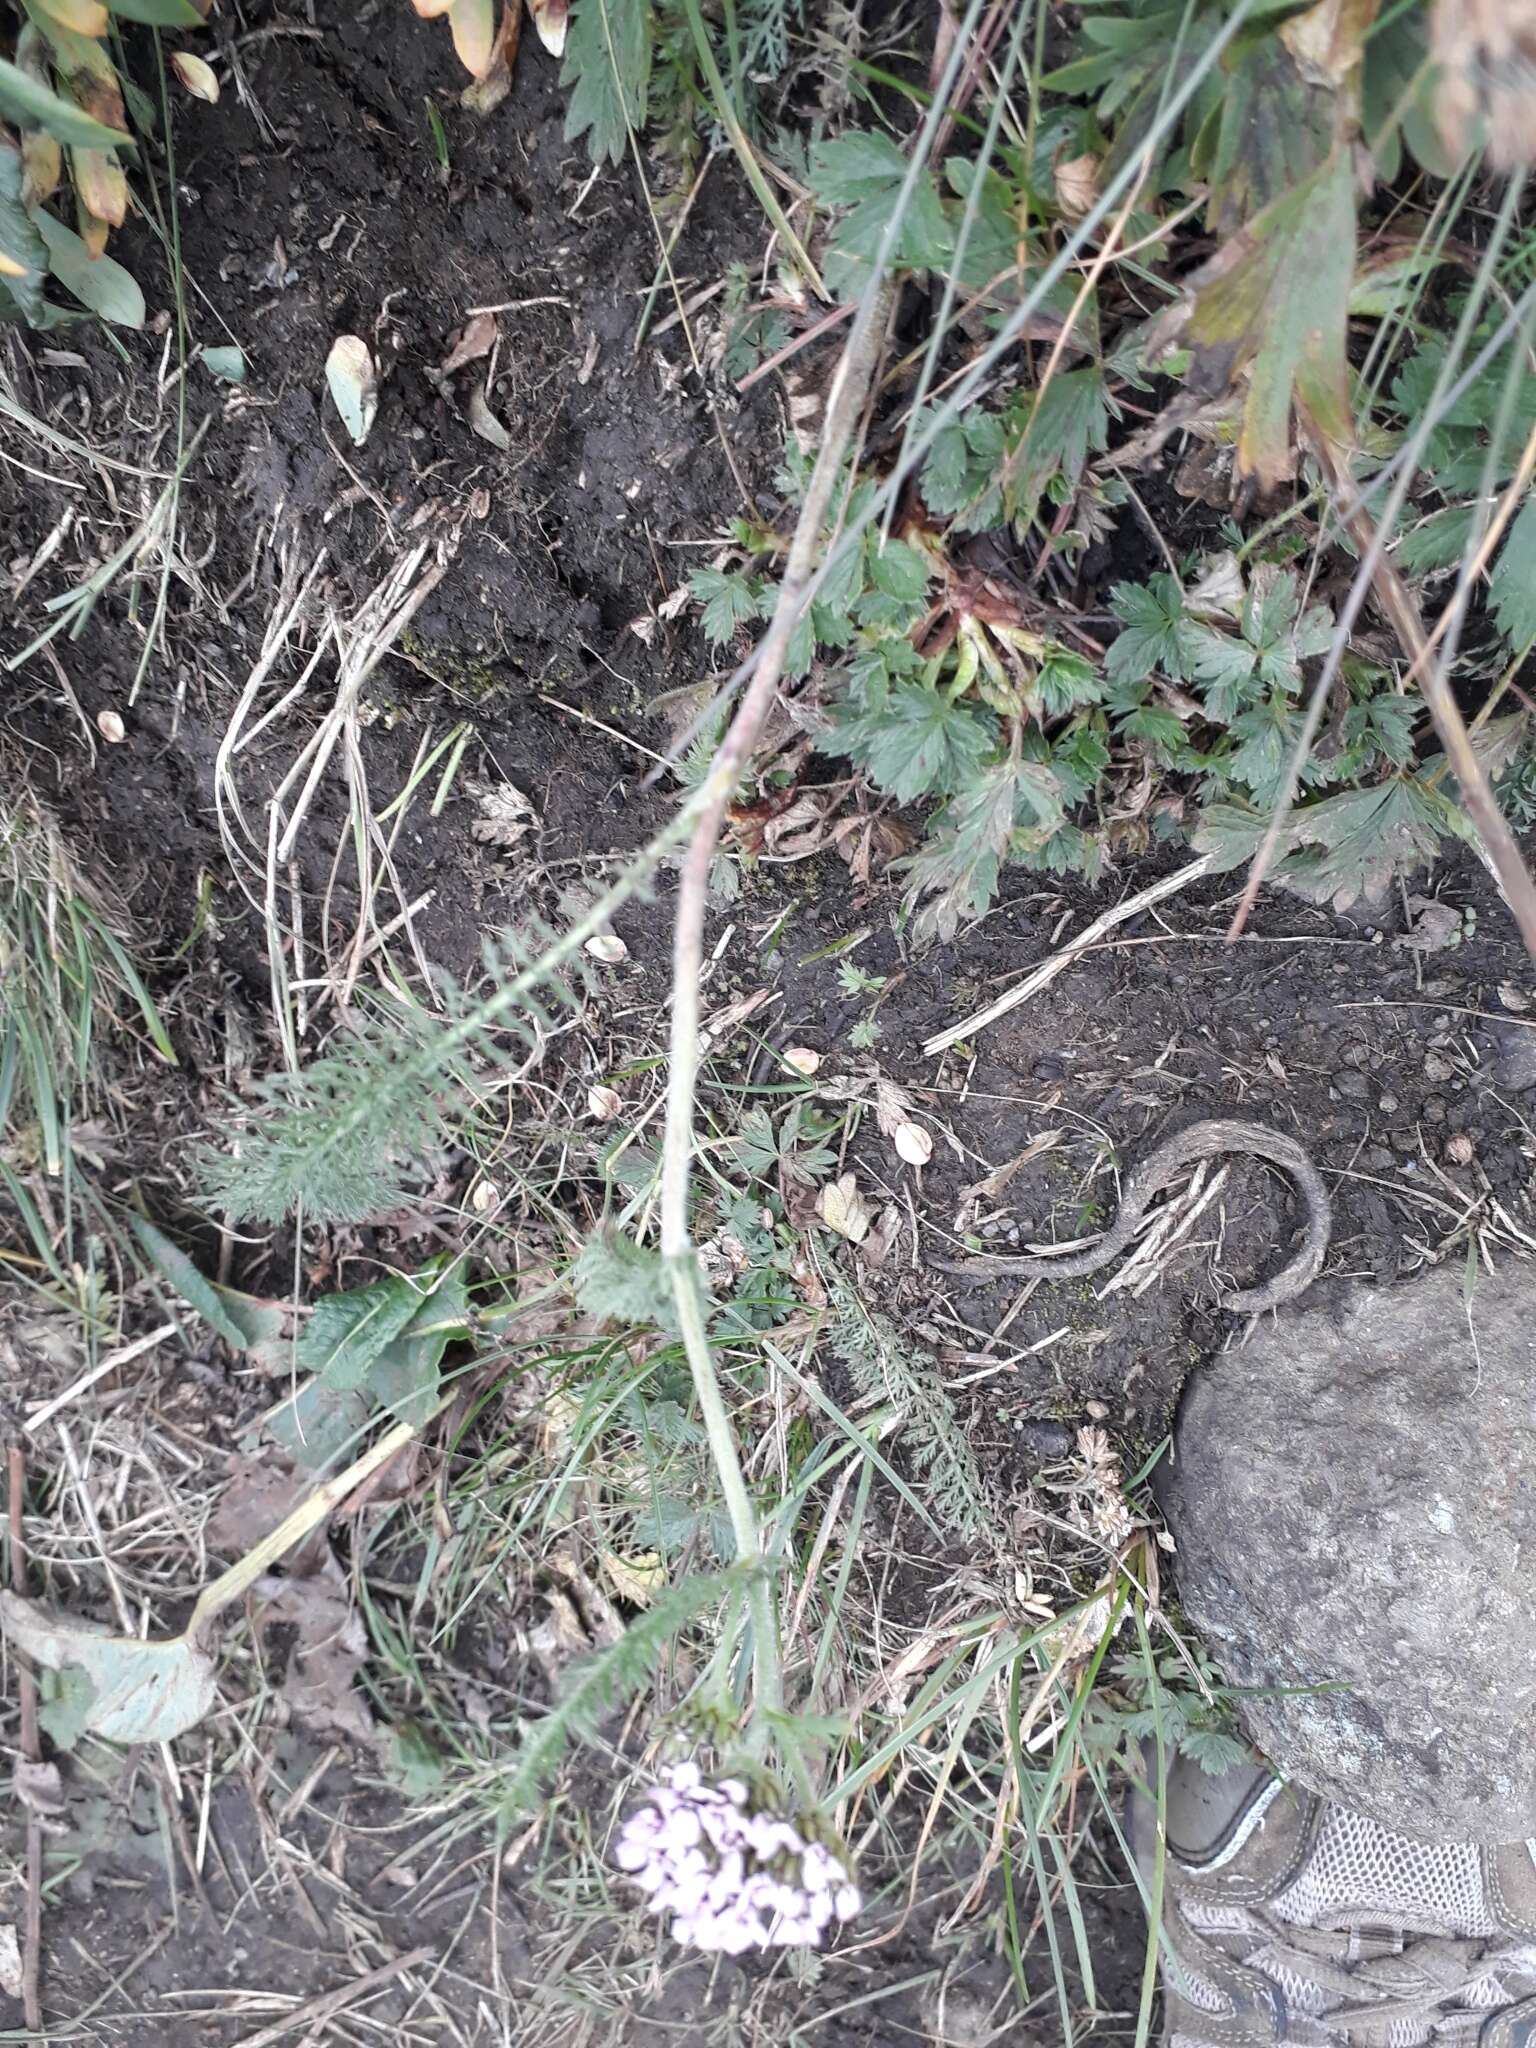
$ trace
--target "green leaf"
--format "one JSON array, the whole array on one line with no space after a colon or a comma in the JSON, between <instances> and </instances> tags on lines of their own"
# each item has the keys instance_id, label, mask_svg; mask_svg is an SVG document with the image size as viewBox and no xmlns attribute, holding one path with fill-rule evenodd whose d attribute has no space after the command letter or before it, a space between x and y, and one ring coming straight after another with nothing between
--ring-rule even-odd
<instances>
[{"instance_id":1,"label":"green leaf","mask_svg":"<svg viewBox=\"0 0 1536 2048\"><path fill-rule=\"evenodd\" d=\"M140 1744L172 1740L202 1720L218 1696L213 1660L185 1637L151 1640L116 1636L94 1624L44 1609L9 1592L0 1593L0 1614L9 1646L40 1668L57 1672L81 1670L94 1690L83 1710L84 1728L116 1744Z\"/></svg>"},{"instance_id":2,"label":"green leaf","mask_svg":"<svg viewBox=\"0 0 1536 2048\"><path fill-rule=\"evenodd\" d=\"M189 0L103 0L110 13L153 26L199 28L206 26L202 16Z\"/></svg>"},{"instance_id":3,"label":"green leaf","mask_svg":"<svg viewBox=\"0 0 1536 2048\"><path fill-rule=\"evenodd\" d=\"M1416 576L1447 568L1460 561L1468 546L1475 528L1477 507L1470 503L1442 507L1402 534L1393 551L1394 560L1405 575Z\"/></svg>"},{"instance_id":4,"label":"green leaf","mask_svg":"<svg viewBox=\"0 0 1536 2048\"><path fill-rule=\"evenodd\" d=\"M91 1707L96 1697L96 1686L87 1672L79 1666L70 1666L59 1672L44 1670L39 1673L38 1722L56 1748L71 1752L89 1728Z\"/></svg>"},{"instance_id":5,"label":"green leaf","mask_svg":"<svg viewBox=\"0 0 1536 2048\"><path fill-rule=\"evenodd\" d=\"M1500 632L1511 648L1523 654L1536 639L1536 496L1528 496L1509 529L1490 579L1488 601Z\"/></svg>"},{"instance_id":6,"label":"green leaf","mask_svg":"<svg viewBox=\"0 0 1536 2048\"><path fill-rule=\"evenodd\" d=\"M590 1238L571 1270L571 1283L580 1305L590 1313L620 1323L674 1329L676 1320L672 1286L660 1255L617 1232L601 1232Z\"/></svg>"},{"instance_id":7,"label":"green leaf","mask_svg":"<svg viewBox=\"0 0 1536 2048\"><path fill-rule=\"evenodd\" d=\"M909 864L906 905L916 912L913 929L916 940L950 940L964 920L984 914L996 895L1002 862L1011 841L1020 802L1022 776L1027 768L1048 778L1058 820L1061 812L1059 785L1054 776L1034 763L1006 760L987 769L942 811Z\"/></svg>"},{"instance_id":8,"label":"green leaf","mask_svg":"<svg viewBox=\"0 0 1536 2048\"><path fill-rule=\"evenodd\" d=\"M230 1313L218 1290L206 1280L189 1256L144 1217L131 1215L128 1223L147 1258L178 1295L236 1351L245 1351L248 1341L246 1332Z\"/></svg>"},{"instance_id":9,"label":"green leaf","mask_svg":"<svg viewBox=\"0 0 1536 2048\"><path fill-rule=\"evenodd\" d=\"M278 1303L263 1301L224 1286L215 1286L213 1290L225 1313L243 1337L242 1350L249 1361L261 1370L271 1373L287 1372L293 1363L293 1346L285 1334L288 1319L285 1310Z\"/></svg>"},{"instance_id":10,"label":"green leaf","mask_svg":"<svg viewBox=\"0 0 1536 2048\"><path fill-rule=\"evenodd\" d=\"M652 19L647 0L573 0L560 83L571 91L563 134L568 141L584 136L593 162L620 162L625 154L631 125L638 134L646 124L654 39Z\"/></svg>"},{"instance_id":11,"label":"green leaf","mask_svg":"<svg viewBox=\"0 0 1536 2048\"><path fill-rule=\"evenodd\" d=\"M0 113L22 128L42 128L63 143L80 147L106 149L130 145L133 139L127 132L107 126L68 100L55 93L10 61L0 58Z\"/></svg>"},{"instance_id":12,"label":"green leaf","mask_svg":"<svg viewBox=\"0 0 1536 2048\"><path fill-rule=\"evenodd\" d=\"M875 785L904 802L929 793L949 795L961 790L974 776L996 740L992 718L925 685L897 681L882 711L873 718L862 758Z\"/></svg>"},{"instance_id":13,"label":"green leaf","mask_svg":"<svg viewBox=\"0 0 1536 2048\"><path fill-rule=\"evenodd\" d=\"M146 309L143 292L131 274L107 254L93 259L78 235L43 207L32 216L49 250L51 273L75 298L109 323L140 330L145 323Z\"/></svg>"},{"instance_id":14,"label":"green leaf","mask_svg":"<svg viewBox=\"0 0 1536 2048\"><path fill-rule=\"evenodd\" d=\"M892 138L876 131L852 131L834 140L817 143L810 154L811 186L826 205L849 208L836 228L827 263L827 282L843 297L861 288L869 265L875 260L908 173L908 159ZM943 269L953 254L953 233L930 170L921 169L906 200L893 251L895 266L911 270Z\"/></svg>"},{"instance_id":15,"label":"green leaf","mask_svg":"<svg viewBox=\"0 0 1536 2048\"><path fill-rule=\"evenodd\" d=\"M422 1290L409 1279L393 1274L357 1290L324 1296L314 1305L297 1344L296 1359L299 1369L316 1373L330 1388L343 1391L367 1386L371 1368L385 1348L410 1325L422 1303Z\"/></svg>"},{"instance_id":16,"label":"green leaf","mask_svg":"<svg viewBox=\"0 0 1536 2048\"><path fill-rule=\"evenodd\" d=\"M900 540L888 540L884 546L871 545L866 556L869 579L875 588L891 598L907 603L920 602L924 599L931 573L931 561L922 550Z\"/></svg>"},{"instance_id":17,"label":"green leaf","mask_svg":"<svg viewBox=\"0 0 1536 2048\"><path fill-rule=\"evenodd\" d=\"M1009 461L1011 509L1015 517L1032 520L1046 486L1059 474L1075 487L1091 451L1103 451L1107 444L1108 407L1102 370L1094 365L1056 375L1032 404L1021 437Z\"/></svg>"},{"instance_id":18,"label":"green leaf","mask_svg":"<svg viewBox=\"0 0 1536 2048\"><path fill-rule=\"evenodd\" d=\"M1181 588L1171 575L1164 573L1151 577L1146 585L1117 584L1111 594L1111 608L1123 627L1105 658L1105 673L1112 684L1135 682L1159 672L1173 680L1188 680L1197 645L1195 623L1186 615Z\"/></svg>"},{"instance_id":19,"label":"green leaf","mask_svg":"<svg viewBox=\"0 0 1536 2048\"><path fill-rule=\"evenodd\" d=\"M760 582L742 572L707 567L694 570L688 578L690 592L704 606L701 623L707 638L717 647L731 640L738 628L762 616L762 587Z\"/></svg>"},{"instance_id":20,"label":"green leaf","mask_svg":"<svg viewBox=\"0 0 1536 2048\"><path fill-rule=\"evenodd\" d=\"M201 360L210 374L221 381L239 385L245 382L247 374L247 362L243 349L234 345L224 346L204 346L201 351Z\"/></svg>"},{"instance_id":21,"label":"green leaf","mask_svg":"<svg viewBox=\"0 0 1536 2048\"><path fill-rule=\"evenodd\" d=\"M467 1338L468 1301L463 1260L456 1260L427 1296L403 1331L378 1354L367 1374L367 1389L397 1420L420 1428L429 1420L440 1394L440 1360L448 1344Z\"/></svg>"},{"instance_id":22,"label":"green leaf","mask_svg":"<svg viewBox=\"0 0 1536 2048\"><path fill-rule=\"evenodd\" d=\"M317 1380L302 1388L271 1417L267 1425L271 1437L305 1470L316 1471L332 1463L353 1444L375 1410L367 1395L357 1389L337 1389Z\"/></svg>"},{"instance_id":23,"label":"green leaf","mask_svg":"<svg viewBox=\"0 0 1536 2048\"><path fill-rule=\"evenodd\" d=\"M21 152L0 135L0 256L22 266L24 274L17 276L1 270L5 286L29 324L38 324L45 316L43 284L48 267L48 250L29 213L22 205L23 167Z\"/></svg>"}]
</instances>

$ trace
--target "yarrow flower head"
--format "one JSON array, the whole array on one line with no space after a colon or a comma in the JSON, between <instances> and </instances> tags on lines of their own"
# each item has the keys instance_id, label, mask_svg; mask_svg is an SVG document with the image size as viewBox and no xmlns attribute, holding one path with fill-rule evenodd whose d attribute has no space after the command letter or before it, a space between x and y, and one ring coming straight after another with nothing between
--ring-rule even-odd
<instances>
[{"instance_id":1,"label":"yarrow flower head","mask_svg":"<svg viewBox=\"0 0 1536 2048\"><path fill-rule=\"evenodd\" d=\"M755 1802L747 1784L736 1778L708 1782L695 1764L684 1762L662 1772L663 1781L624 1823L614 1848L615 1861L649 1897L649 1911L673 1915L670 1931L679 1943L736 1955L756 1947L817 1945L830 1927L853 1917L861 1908L861 1896L840 1856L780 1814Z\"/></svg>"}]
</instances>

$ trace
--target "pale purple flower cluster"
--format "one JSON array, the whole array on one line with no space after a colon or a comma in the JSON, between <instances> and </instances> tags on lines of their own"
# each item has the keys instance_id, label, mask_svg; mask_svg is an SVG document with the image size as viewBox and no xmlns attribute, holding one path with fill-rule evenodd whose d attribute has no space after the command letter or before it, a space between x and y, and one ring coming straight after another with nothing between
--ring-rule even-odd
<instances>
[{"instance_id":1,"label":"pale purple flower cluster","mask_svg":"<svg viewBox=\"0 0 1536 2048\"><path fill-rule=\"evenodd\" d=\"M695 1764L682 1763L663 1772L663 1781L625 1822L614 1848L615 1861L649 1897L649 1911L674 1915L670 1931L677 1941L700 1949L739 1954L753 1947L816 1945L832 1924L849 1920L861 1909L861 1896L842 1860L778 1814L754 1807L747 1785L738 1779L707 1782Z\"/></svg>"}]
</instances>

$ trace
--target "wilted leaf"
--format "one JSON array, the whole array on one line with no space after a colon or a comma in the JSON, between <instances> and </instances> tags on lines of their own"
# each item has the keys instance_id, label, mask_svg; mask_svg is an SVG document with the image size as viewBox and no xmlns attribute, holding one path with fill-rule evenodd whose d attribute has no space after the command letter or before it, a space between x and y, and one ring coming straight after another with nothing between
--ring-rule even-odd
<instances>
[{"instance_id":1,"label":"wilted leaf","mask_svg":"<svg viewBox=\"0 0 1536 2048\"><path fill-rule=\"evenodd\" d=\"M127 146L133 140L125 128L98 121L89 112L56 94L13 63L0 58L0 113L22 127L41 127L63 143L83 147L109 148Z\"/></svg>"},{"instance_id":2,"label":"wilted leaf","mask_svg":"<svg viewBox=\"0 0 1536 2048\"><path fill-rule=\"evenodd\" d=\"M495 316L489 313L479 313L468 320L438 368L437 375L448 377L468 363L482 358L489 354L496 342L498 329Z\"/></svg>"},{"instance_id":3,"label":"wilted leaf","mask_svg":"<svg viewBox=\"0 0 1536 2048\"><path fill-rule=\"evenodd\" d=\"M472 430L478 437L505 453L511 447L511 438L506 429L490 408L484 385L476 384L469 395L466 407L466 415Z\"/></svg>"},{"instance_id":4,"label":"wilted leaf","mask_svg":"<svg viewBox=\"0 0 1536 2048\"><path fill-rule=\"evenodd\" d=\"M452 0L448 10L448 19L455 49L460 61L473 78L479 79L490 65L495 45L495 0Z\"/></svg>"},{"instance_id":5,"label":"wilted leaf","mask_svg":"<svg viewBox=\"0 0 1536 2048\"><path fill-rule=\"evenodd\" d=\"M873 1219L869 1208L858 1187L855 1175L850 1172L822 1186L817 1199L817 1214L828 1229L856 1244L861 1243L868 1234Z\"/></svg>"},{"instance_id":6,"label":"wilted leaf","mask_svg":"<svg viewBox=\"0 0 1536 2048\"><path fill-rule=\"evenodd\" d=\"M359 336L343 334L334 342L326 362L326 378L334 403L354 443L360 446L365 442L376 418L378 406L377 374L373 358L365 342Z\"/></svg>"},{"instance_id":7,"label":"wilted leaf","mask_svg":"<svg viewBox=\"0 0 1536 2048\"><path fill-rule=\"evenodd\" d=\"M10 1647L38 1667L58 1673L78 1669L88 1677L95 1691L85 1713L85 1728L106 1740L124 1744L170 1741L198 1723L210 1709L216 1696L215 1672L210 1658L185 1637L147 1641L117 1636L95 1625L47 1611L12 1593L0 1592L0 1618Z\"/></svg>"},{"instance_id":8,"label":"wilted leaf","mask_svg":"<svg viewBox=\"0 0 1536 2048\"><path fill-rule=\"evenodd\" d=\"M281 1456L265 1450L252 1454L236 1454L229 1460L229 1475L206 1527L206 1540L212 1551L232 1556L245 1555L273 1531L297 1505L312 1483L309 1475L293 1467Z\"/></svg>"},{"instance_id":9,"label":"wilted leaf","mask_svg":"<svg viewBox=\"0 0 1536 2048\"><path fill-rule=\"evenodd\" d=\"M599 1550L599 1565L619 1598L633 1606L648 1607L667 1583L665 1567L660 1552L650 1551L629 1557L606 1548Z\"/></svg>"},{"instance_id":10,"label":"wilted leaf","mask_svg":"<svg viewBox=\"0 0 1536 2048\"><path fill-rule=\"evenodd\" d=\"M510 850L518 846L539 823L538 811L526 794L513 783L501 783L478 793L477 802L482 816L471 823L471 836L478 841Z\"/></svg>"},{"instance_id":11,"label":"wilted leaf","mask_svg":"<svg viewBox=\"0 0 1536 2048\"><path fill-rule=\"evenodd\" d=\"M92 257L81 237L45 209L39 209L32 217L49 250L50 272L84 305L110 323L136 329L144 327L146 310L143 292L129 272L109 256Z\"/></svg>"},{"instance_id":12,"label":"wilted leaf","mask_svg":"<svg viewBox=\"0 0 1536 2048\"><path fill-rule=\"evenodd\" d=\"M172 54L171 63L182 85L196 98L210 104L217 103L220 93L219 80L212 68L205 60L191 52L178 51Z\"/></svg>"},{"instance_id":13,"label":"wilted leaf","mask_svg":"<svg viewBox=\"0 0 1536 2048\"><path fill-rule=\"evenodd\" d=\"M933 1151L933 1140L931 1134L923 1127L913 1122L904 1122L897 1127L893 1135L893 1144L898 1154L904 1162L917 1167L925 1166L931 1159Z\"/></svg>"},{"instance_id":14,"label":"wilted leaf","mask_svg":"<svg viewBox=\"0 0 1536 2048\"><path fill-rule=\"evenodd\" d=\"M1291 428L1293 401L1303 404L1324 434L1343 446L1353 438L1346 347L1348 307L1355 258L1355 198L1352 154L1341 146L1309 177L1276 199L1227 241L1191 281L1190 298L1176 319L1162 323L1159 338L1165 346L1176 338L1193 351L1186 387L1200 399L1213 399L1230 387L1242 368L1252 366L1236 455L1237 471L1268 490L1294 474Z\"/></svg>"},{"instance_id":15,"label":"wilted leaf","mask_svg":"<svg viewBox=\"0 0 1536 2048\"><path fill-rule=\"evenodd\" d=\"M527 0L528 12L540 41L547 52L557 59L563 57L566 41L570 0Z\"/></svg>"}]
</instances>

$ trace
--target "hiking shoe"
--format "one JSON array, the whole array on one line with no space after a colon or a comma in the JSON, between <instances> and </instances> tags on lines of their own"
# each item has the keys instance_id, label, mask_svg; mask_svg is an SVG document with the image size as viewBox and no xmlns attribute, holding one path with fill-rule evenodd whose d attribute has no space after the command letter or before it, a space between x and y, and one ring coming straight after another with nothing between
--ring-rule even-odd
<instances>
[{"instance_id":1,"label":"hiking shoe","mask_svg":"<svg viewBox=\"0 0 1536 2048\"><path fill-rule=\"evenodd\" d=\"M1536 2048L1536 1845L1431 1844L1405 1837L1363 1816L1299 1790L1257 1763L1214 1778L1180 1757L1169 1766L1163 1924L1164 2048L1263 2048L1278 2042L1309 2048L1441 2048ZM1155 1801L1140 1792L1133 1802L1130 1834L1144 1881L1152 1881L1156 1826Z\"/></svg>"}]
</instances>

